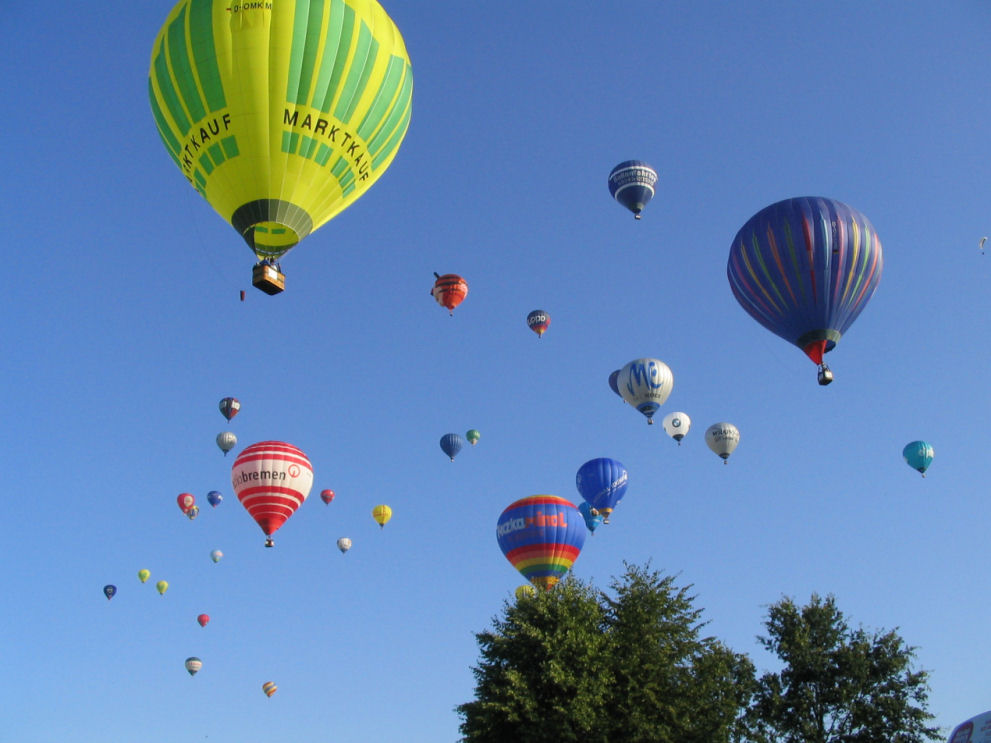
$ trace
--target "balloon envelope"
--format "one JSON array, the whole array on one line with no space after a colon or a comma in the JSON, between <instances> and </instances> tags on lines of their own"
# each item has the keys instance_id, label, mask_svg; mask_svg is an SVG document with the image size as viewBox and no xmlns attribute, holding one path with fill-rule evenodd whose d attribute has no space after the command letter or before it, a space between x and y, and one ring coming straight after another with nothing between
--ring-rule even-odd
<instances>
[{"instance_id":1,"label":"balloon envelope","mask_svg":"<svg viewBox=\"0 0 991 743\"><path fill-rule=\"evenodd\" d=\"M108 600L112 599L115 594L116 594L117 590L116 586L108 584L104 586L103 591L105 595Z\"/></svg>"},{"instance_id":2,"label":"balloon envelope","mask_svg":"<svg viewBox=\"0 0 991 743\"><path fill-rule=\"evenodd\" d=\"M228 431L219 433L216 438L217 446L223 451L225 455L237 445L237 436L233 433Z\"/></svg>"},{"instance_id":3,"label":"balloon envelope","mask_svg":"<svg viewBox=\"0 0 991 743\"><path fill-rule=\"evenodd\" d=\"M585 522L587 528L593 535L595 531L604 521L605 517L590 505L586 500L579 504L578 508Z\"/></svg>"},{"instance_id":4,"label":"balloon envelope","mask_svg":"<svg viewBox=\"0 0 991 743\"><path fill-rule=\"evenodd\" d=\"M279 441L263 441L247 447L239 454L232 466L232 486L240 502L263 531L269 537L281 527L306 499L312 486L313 472L311 462L302 451L293 445Z\"/></svg>"},{"instance_id":5,"label":"balloon envelope","mask_svg":"<svg viewBox=\"0 0 991 743\"><path fill-rule=\"evenodd\" d=\"M193 677L202 667L202 661L196 657L188 657L185 662L185 667L188 673Z\"/></svg>"},{"instance_id":6,"label":"balloon envelope","mask_svg":"<svg viewBox=\"0 0 991 743\"><path fill-rule=\"evenodd\" d=\"M350 549L352 545L352 540L346 537L342 537L337 540L337 547L342 553L346 553Z\"/></svg>"},{"instance_id":7,"label":"balloon envelope","mask_svg":"<svg viewBox=\"0 0 991 743\"><path fill-rule=\"evenodd\" d=\"M588 461L579 468L576 475L576 486L583 499L603 516L606 523L612 511L626 493L628 482L628 472L620 461L608 458L597 458Z\"/></svg>"},{"instance_id":8,"label":"balloon envelope","mask_svg":"<svg viewBox=\"0 0 991 743\"><path fill-rule=\"evenodd\" d=\"M740 433L736 426L730 423L722 422L714 424L708 428L705 434L705 439L707 444L712 451L722 458L725 462L736 448L740 440Z\"/></svg>"},{"instance_id":9,"label":"balloon envelope","mask_svg":"<svg viewBox=\"0 0 991 743\"><path fill-rule=\"evenodd\" d=\"M991 743L991 710L969 719L958 725L953 729L948 739L948 743Z\"/></svg>"},{"instance_id":10,"label":"balloon envelope","mask_svg":"<svg viewBox=\"0 0 991 743\"><path fill-rule=\"evenodd\" d=\"M609 176L608 185L611 196L619 203L631 211L636 219L640 219L641 212L654 195L654 186L658 178L657 172L645 162L637 160L629 160L621 163L612 170Z\"/></svg>"},{"instance_id":11,"label":"balloon envelope","mask_svg":"<svg viewBox=\"0 0 991 743\"><path fill-rule=\"evenodd\" d=\"M164 595L168 589L169 585L167 581L161 580L156 584L156 588L160 595Z\"/></svg>"},{"instance_id":12,"label":"balloon envelope","mask_svg":"<svg viewBox=\"0 0 991 743\"><path fill-rule=\"evenodd\" d=\"M329 504L333 501L335 496L335 491L328 489L324 489L320 494L321 499L325 504Z\"/></svg>"},{"instance_id":13,"label":"balloon envelope","mask_svg":"<svg viewBox=\"0 0 991 743\"><path fill-rule=\"evenodd\" d=\"M543 310L532 310L526 318L528 327L536 333L540 338L550 325L551 319L548 313Z\"/></svg>"},{"instance_id":14,"label":"balloon envelope","mask_svg":"<svg viewBox=\"0 0 991 743\"><path fill-rule=\"evenodd\" d=\"M578 556L584 543L586 531L585 523L577 509L570 501L555 495L535 495L518 500L506 508L498 519L496 533L498 544L508 560L525 578L538 587L550 589L567 573Z\"/></svg>"},{"instance_id":15,"label":"balloon envelope","mask_svg":"<svg viewBox=\"0 0 991 743\"><path fill-rule=\"evenodd\" d=\"M209 504L213 507L218 506L223 500L222 494L218 491L210 491L207 495L207 500Z\"/></svg>"},{"instance_id":16,"label":"balloon envelope","mask_svg":"<svg viewBox=\"0 0 991 743\"><path fill-rule=\"evenodd\" d=\"M453 314L453 309L463 301L468 292L468 284L461 276L454 274L439 275L435 272L436 279L431 292L437 303L446 308Z\"/></svg>"},{"instance_id":17,"label":"balloon envelope","mask_svg":"<svg viewBox=\"0 0 991 743\"><path fill-rule=\"evenodd\" d=\"M611 390L618 396L622 399L622 395L621 394L618 385L618 379L621 370L616 369L611 373L608 378L608 383Z\"/></svg>"},{"instance_id":18,"label":"balloon envelope","mask_svg":"<svg viewBox=\"0 0 991 743\"><path fill-rule=\"evenodd\" d=\"M199 507L194 505L194 506L190 507L186 512L187 517L191 520L193 520L198 516L199 512Z\"/></svg>"},{"instance_id":19,"label":"balloon envelope","mask_svg":"<svg viewBox=\"0 0 991 743\"><path fill-rule=\"evenodd\" d=\"M680 444L681 441L690 429L691 421L690 417L684 412L671 412L662 421L662 427L667 434Z\"/></svg>"},{"instance_id":20,"label":"balloon envelope","mask_svg":"<svg viewBox=\"0 0 991 743\"><path fill-rule=\"evenodd\" d=\"M224 397L219 403L219 409L223 416L229 421L239 412L240 404L236 398L230 397Z\"/></svg>"},{"instance_id":21,"label":"balloon envelope","mask_svg":"<svg viewBox=\"0 0 991 743\"><path fill-rule=\"evenodd\" d=\"M465 438L468 442L473 446L480 440L481 436L480 432L475 429L471 429L467 431Z\"/></svg>"},{"instance_id":22,"label":"balloon envelope","mask_svg":"<svg viewBox=\"0 0 991 743\"><path fill-rule=\"evenodd\" d=\"M263 691L267 697L271 697L277 690L277 685L273 682L268 681L261 686Z\"/></svg>"},{"instance_id":23,"label":"balloon envelope","mask_svg":"<svg viewBox=\"0 0 991 743\"><path fill-rule=\"evenodd\" d=\"M620 394L626 402L633 406L646 417L648 423L653 423L653 414L667 399L673 387L673 375L669 367L659 359L647 358L639 358L628 363L620 370L617 380L617 384Z\"/></svg>"},{"instance_id":24,"label":"balloon envelope","mask_svg":"<svg viewBox=\"0 0 991 743\"><path fill-rule=\"evenodd\" d=\"M177 496L177 503L184 514L195 504L195 497L189 493L182 493Z\"/></svg>"},{"instance_id":25,"label":"balloon envelope","mask_svg":"<svg viewBox=\"0 0 991 743\"><path fill-rule=\"evenodd\" d=\"M210 556L211 560L215 563L217 563L222 559L223 555L222 551L218 549L211 551Z\"/></svg>"},{"instance_id":26,"label":"balloon envelope","mask_svg":"<svg viewBox=\"0 0 991 743\"><path fill-rule=\"evenodd\" d=\"M139 579L142 583L146 582L150 577L151 574L149 570L145 569L140 569L137 574Z\"/></svg>"},{"instance_id":27,"label":"balloon envelope","mask_svg":"<svg viewBox=\"0 0 991 743\"><path fill-rule=\"evenodd\" d=\"M448 433L441 437L440 442L440 446L442 450L450 459L453 462L456 455L463 449L464 441L461 436L455 433Z\"/></svg>"},{"instance_id":28,"label":"balloon envelope","mask_svg":"<svg viewBox=\"0 0 991 743\"><path fill-rule=\"evenodd\" d=\"M205 627L208 622L210 621L210 617L206 614L199 614L197 617L197 621L201 627Z\"/></svg>"},{"instance_id":29,"label":"balloon envelope","mask_svg":"<svg viewBox=\"0 0 991 743\"><path fill-rule=\"evenodd\" d=\"M239 234L259 259L277 258L362 196L390 165L407 130L411 112L412 80L410 61L398 29L376 0L337 1L320 6L301 0L232 3L225 0L179 0L167 18L153 44L148 83L151 108L162 141L182 175Z\"/></svg>"},{"instance_id":30,"label":"balloon envelope","mask_svg":"<svg viewBox=\"0 0 991 743\"><path fill-rule=\"evenodd\" d=\"M815 364L823 364L822 355L832 349L870 301L880 281L883 264L881 243L872 225L862 213L840 202L822 197L800 197L777 202L758 212L737 233L730 250L727 273L732 292L742 307L765 328L802 349Z\"/></svg>"},{"instance_id":31,"label":"balloon envelope","mask_svg":"<svg viewBox=\"0 0 991 743\"><path fill-rule=\"evenodd\" d=\"M913 441L905 446L902 453L907 464L924 475L934 458L934 450L932 446L924 441Z\"/></svg>"},{"instance_id":32,"label":"balloon envelope","mask_svg":"<svg viewBox=\"0 0 991 743\"><path fill-rule=\"evenodd\" d=\"M387 505L378 505L373 508L372 513L373 519L382 527L392 518L392 509Z\"/></svg>"}]
</instances>

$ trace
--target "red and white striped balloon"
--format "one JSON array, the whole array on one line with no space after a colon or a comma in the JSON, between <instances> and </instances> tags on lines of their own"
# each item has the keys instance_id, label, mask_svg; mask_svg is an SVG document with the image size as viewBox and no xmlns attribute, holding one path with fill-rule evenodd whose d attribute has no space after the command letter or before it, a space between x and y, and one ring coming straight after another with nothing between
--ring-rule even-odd
<instances>
[{"instance_id":1,"label":"red and white striped balloon","mask_svg":"<svg viewBox=\"0 0 991 743\"><path fill-rule=\"evenodd\" d=\"M306 499L312 486L313 478L312 466L306 455L299 449L285 442L265 441L246 447L232 465L232 486L240 502L269 537L278 530Z\"/></svg>"}]
</instances>

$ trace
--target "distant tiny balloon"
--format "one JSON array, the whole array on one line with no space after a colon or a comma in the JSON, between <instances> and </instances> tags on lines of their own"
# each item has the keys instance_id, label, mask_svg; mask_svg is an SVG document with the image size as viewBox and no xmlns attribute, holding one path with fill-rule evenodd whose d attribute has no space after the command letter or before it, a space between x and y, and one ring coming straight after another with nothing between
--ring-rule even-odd
<instances>
[{"instance_id":1,"label":"distant tiny balloon","mask_svg":"<svg viewBox=\"0 0 991 743\"><path fill-rule=\"evenodd\" d=\"M517 587L514 592L515 596L518 601L528 598L532 598L536 597L537 593L535 586L532 584L524 584Z\"/></svg>"},{"instance_id":2,"label":"distant tiny balloon","mask_svg":"<svg viewBox=\"0 0 991 743\"><path fill-rule=\"evenodd\" d=\"M372 513L373 519L382 527L392 518L392 509L387 505L378 505L373 508Z\"/></svg>"},{"instance_id":3,"label":"distant tiny balloon","mask_svg":"<svg viewBox=\"0 0 991 743\"><path fill-rule=\"evenodd\" d=\"M177 496L177 503L183 513L186 513L195 503L195 497L189 493L182 493Z\"/></svg>"},{"instance_id":4,"label":"distant tiny balloon","mask_svg":"<svg viewBox=\"0 0 991 743\"><path fill-rule=\"evenodd\" d=\"M449 310L449 314L453 315L453 311L464 299L468 292L468 284L462 277L456 274L450 274L440 275L434 271L436 279L431 294L439 304Z\"/></svg>"},{"instance_id":5,"label":"distant tiny balloon","mask_svg":"<svg viewBox=\"0 0 991 743\"><path fill-rule=\"evenodd\" d=\"M934 450L931 444L924 441L914 441L904 446L902 454L907 464L919 472L925 477L926 472L934 458Z\"/></svg>"},{"instance_id":6,"label":"distant tiny balloon","mask_svg":"<svg viewBox=\"0 0 991 743\"><path fill-rule=\"evenodd\" d=\"M638 160L628 160L617 165L609 174L608 185L610 193L617 202L632 212L638 221L641 217L641 212L654 195L654 186L659 178L656 170L646 163Z\"/></svg>"},{"instance_id":7,"label":"distant tiny balloon","mask_svg":"<svg viewBox=\"0 0 991 743\"><path fill-rule=\"evenodd\" d=\"M346 553L350 549L352 545L352 540L346 537L342 537L337 540L337 547L342 553Z\"/></svg>"},{"instance_id":8,"label":"distant tiny balloon","mask_svg":"<svg viewBox=\"0 0 991 743\"><path fill-rule=\"evenodd\" d=\"M730 423L722 422L714 424L707 429L705 436L706 442L710 449L724 460L725 465L729 457L733 452L739 443L740 439L740 433L736 426Z\"/></svg>"},{"instance_id":9,"label":"distant tiny balloon","mask_svg":"<svg viewBox=\"0 0 991 743\"><path fill-rule=\"evenodd\" d=\"M440 442L440 447L444 453L448 456L453 463L456 455L460 452L463 447L464 441L461 436L455 433L448 433L441 437Z\"/></svg>"},{"instance_id":10,"label":"distant tiny balloon","mask_svg":"<svg viewBox=\"0 0 991 743\"><path fill-rule=\"evenodd\" d=\"M240 403L236 398L230 397L225 397L220 401L219 406L220 411L225 418L229 421L236 416L240 409ZM243 291L242 293L242 302L243 300Z\"/></svg>"},{"instance_id":11,"label":"distant tiny balloon","mask_svg":"<svg viewBox=\"0 0 991 743\"><path fill-rule=\"evenodd\" d=\"M219 448L223 451L225 456L230 451L237 445L237 438L234 433L228 431L217 434L216 441Z\"/></svg>"},{"instance_id":12,"label":"distant tiny balloon","mask_svg":"<svg viewBox=\"0 0 991 743\"><path fill-rule=\"evenodd\" d=\"M218 549L214 549L216 550L211 551L210 556L211 560L215 563L217 563L221 560L223 556L223 552Z\"/></svg>"},{"instance_id":13,"label":"distant tiny balloon","mask_svg":"<svg viewBox=\"0 0 991 743\"><path fill-rule=\"evenodd\" d=\"M144 583L150 578L151 574L149 570L145 569L140 569L137 574L140 581Z\"/></svg>"},{"instance_id":14,"label":"distant tiny balloon","mask_svg":"<svg viewBox=\"0 0 991 743\"><path fill-rule=\"evenodd\" d=\"M681 441L690 429L691 421L690 417L684 412L671 412L662 421L662 426L665 432L680 445Z\"/></svg>"},{"instance_id":15,"label":"distant tiny balloon","mask_svg":"<svg viewBox=\"0 0 991 743\"><path fill-rule=\"evenodd\" d=\"M190 520L194 520L198 516L199 512L199 507L194 505L186 511L186 515Z\"/></svg>"},{"instance_id":16,"label":"distant tiny balloon","mask_svg":"<svg viewBox=\"0 0 991 743\"><path fill-rule=\"evenodd\" d=\"M206 613L197 615L197 621L201 627L205 627L210 620L210 618Z\"/></svg>"},{"instance_id":17,"label":"distant tiny balloon","mask_svg":"<svg viewBox=\"0 0 991 743\"><path fill-rule=\"evenodd\" d=\"M274 682L268 681L270 682L266 682L262 685L262 689L266 696L270 698L277 690L277 686Z\"/></svg>"},{"instance_id":18,"label":"distant tiny balloon","mask_svg":"<svg viewBox=\"0 0 991 743\"><path fill-rule=\"evenodd\" d=\"M103 591L105 595L108 600L112 599L115 594L116 594L117 590L116 586L108 584L104 586Z\"/></svg>"},{"instance_id":19,"label":"distant tiny balloon","mask_svg":"<svg viewBox=\"0 0 991 743\"><path fill-rule=\"evenodd\" d=\"M185 662L185 668L190 675L193 676L202 668L202 661L196 657L188 657Z\"/></svg>"},{"instance_id":20,"label":"distant tiny balloon","mask_svg":"<svg viewBox=\"0 0 991 743\"><path fill-rule=\"evenodd\" d=\"M330 489L324 489L320 494L321 500L326 504L330 504L334 500L335 496L335 492Z\"/></svg>"},{"instance_id":21,"label":"distant tiny balloon","mask_svg":"<svg viewBox=\"0 0 991 743\"><path fill-rule=\"evenodd\" d=\"M473 447L481 439L481 435L479 431L475 429L471 429L467 431L465 438Z\"/></svg>"},{"instance_id":22,"label":"distant tiny balloon","mask_svg":"<svg viewBox=\"0 0 991 743\"><path fill-rule=\"evenodd\" d=\"M653 415L667 399L673 387L673 375L671 369L661 360L653 358L640 358L627 363L620 371L617 380L617 385L622 398L646 417L649 424L653 424Z\"/></svg>"},{"instance_id":23,"label":"distant tiny balloon","mask_svg":"<svg viewBox=\"0 0 991 743\"><path fill-rule=\"evenodd\" d=\"M156 588L160 594L160 595L164 595L168 589L169 585L168 581L162 580L156 584Z\"/></svg>"},{"instance_id":24,"label":"distant tiny balloon","mask_svg":"<svg viewBox=\"0 0 991 743\"><path fill-rule=\"evenodd\" d=\"M222 494L218 491L210 491L207 495L207 500L209 504L213 507L218 506L223 500Z\"/></svg>"},{"instance_id":25,"label":"distant tiny balloon","mask_svg":"<svg viewBox=\"0 0 991 743\"><path fill-rule=\"evenodd\" d=\"M528 327L538 335L538 339L549 327L551 320L550 316L545 310L533 310L528 314L526 319Z\"/></svg>"}]
</instances>

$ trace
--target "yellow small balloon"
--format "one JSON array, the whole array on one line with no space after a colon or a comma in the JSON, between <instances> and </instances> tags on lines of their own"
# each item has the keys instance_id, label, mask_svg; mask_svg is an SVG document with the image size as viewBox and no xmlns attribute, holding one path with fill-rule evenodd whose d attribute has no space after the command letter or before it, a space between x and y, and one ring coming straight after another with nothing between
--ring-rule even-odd
<instances>
[{"instance_id":1,"label":"yellow small balloon","mask_svg":"<svg viewBox=\"0 0 991 743\"><path fill-rule=\"evenodd\" d=\"M378 505L373 508L372 513L373 519L382 527L392 518L392 511L390 507L386 505Z\"/></svg>"},{"instance_id":2,"label":"yellow small balloon","mask_svg":"<svg viewBox=\"0 0 991 743\"><path fill-rule=\"evenodd\" d=\"M169 586L168 581L160 580L156 585L158 592L163 596L167 590Z\"/></svg>"},{"instance_id":3,"label":"yellow small balloon","mask_svg":"<svg viewBox=\"0 0 991 743\"><path fill-rule=\"evenodd\" d=\"M144 583L149 579L151 575L150 570L144 569L138 570L138 577L141 582Z\"/></svg>"},{"instance_id":4,"label":"yellow small balloon","mask_svg":"<svg viewBox=\"0 0 991 743\"><path fill-rule=\"evenodd\" d=\"M534 598L537 594L535 587L531 584L525 584L515 588L515 596L518 601L528 598Z\"/></svg>"}]
</instances>

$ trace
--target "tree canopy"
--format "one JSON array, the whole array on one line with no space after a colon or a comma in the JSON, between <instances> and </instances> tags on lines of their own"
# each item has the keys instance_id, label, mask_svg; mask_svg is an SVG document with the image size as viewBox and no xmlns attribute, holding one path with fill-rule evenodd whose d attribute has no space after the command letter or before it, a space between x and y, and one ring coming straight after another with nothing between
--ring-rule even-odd
<instances>
[{"instance_id":1,"label":"tree canopy","mask_svg":"<svg viewBox=\"0 0 991 743\"><path fill-rule=\"evenodd\" d=\"M758 641L784 663L781 671L763 674L758 680L754 698L746 714L746 740L755 743L913 743L940 739L937 728L927 724L934 718L928 711L928 671L913 669L914 652L894 630L873 632L851 628L832 596L823 599L814 593L806 606L799 606L788 597L771 606L765 624L768 634Z\"/></svg>"}]
</instances>

